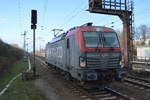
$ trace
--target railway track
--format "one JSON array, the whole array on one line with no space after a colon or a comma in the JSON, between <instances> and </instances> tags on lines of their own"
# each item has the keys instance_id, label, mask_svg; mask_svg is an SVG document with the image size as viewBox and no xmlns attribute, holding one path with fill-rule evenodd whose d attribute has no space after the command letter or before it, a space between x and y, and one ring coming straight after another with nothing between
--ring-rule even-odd
<instances>
[{"instance_id":1,"label":"railway track","mask_svg":"<svg viewBox=\"0 0 150 100\"><path fill-rule=\"evenodd\" d=\"M102 90L101 90L97 88L85 89L81 87L75 86L75 85L71 87L71 89L74 93L76 95L80 97L81 99L82 100L135 100L134 98L128 97L128 96L116 91L117 90L114 90L110 88L106 87Z\"/></svg>"},{"instance_id":2,"label":"railway track","mask_svg":"<svg viewBox=\"0 0 150 100\"><path fill-rule=\"evenodd\" d=\"M147 80L145 79L132 76L128 76L127 79L126 77L124 81L128 84L128 83L135 86L135 87L139 87L141 89L147 89L145 90L150 91L150 80Z\"/></svg>"},{"instance_id":3,"label":"railway track","mask_svg":"<svg viewBox=\"0 0 150 100\"><path fill-rule=\"evenodd\" d=\"M75 96L79 97L79 99L84 100L135 100L135 99L128 97L128 96L116 91L117 90L114 90L110 88L106 87L102 90L101 90L98 88L84 88L79 85L75 82L71 81L67 81L68 83L68 88L71 89L71 90ZM38 58L44 66L45 65L46 65L44 61L44 59ZM53 68L50 70L52 70L57 71L53 69ZM50 69L49 67L46 68Z\"/></svg>"}]
</instances>

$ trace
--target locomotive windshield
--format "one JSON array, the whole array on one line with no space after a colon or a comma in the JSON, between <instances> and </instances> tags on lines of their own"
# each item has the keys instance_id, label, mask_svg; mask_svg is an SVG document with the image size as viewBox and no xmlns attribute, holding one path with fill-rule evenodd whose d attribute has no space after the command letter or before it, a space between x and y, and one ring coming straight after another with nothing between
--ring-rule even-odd
<instances>
[{"instance_id":1,"label":"locomotive windshield","mask_svg":"<svg viewBox=\"0 0 150 100\"><path fill-rule=\"evenodd\" d=\"M85 43L85 47L88 48L119 48L119 43L116 33L112 32L83 32L84 39Z\"/></svg>"}]
</instances>

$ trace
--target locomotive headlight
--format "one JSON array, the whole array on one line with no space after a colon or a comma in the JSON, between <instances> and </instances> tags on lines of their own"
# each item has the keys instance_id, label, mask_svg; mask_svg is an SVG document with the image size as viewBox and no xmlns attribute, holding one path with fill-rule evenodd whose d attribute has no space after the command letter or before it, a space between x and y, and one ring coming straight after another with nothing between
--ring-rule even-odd
<instances>
[{"instance_id":1,"label":"locomotive headlight","mask_svg":"<svg viewBox=\"0 0 150 100\"><path fill-rule=\"evenodd\" d=\"M121 68L125 67L124 66L124 64L122 60L121 59L120 64Z\"/></svg>"},{"instance_id":2,"label":"locomotive headlight","mask_svg":"<svg viewBox=\"0 0 150 100\"><path fill-rule=\"evenodd\" d=\"M80 67L85 67L86 65L86 59L81 57L80 58Z\"/></svg>"}]
</instances>

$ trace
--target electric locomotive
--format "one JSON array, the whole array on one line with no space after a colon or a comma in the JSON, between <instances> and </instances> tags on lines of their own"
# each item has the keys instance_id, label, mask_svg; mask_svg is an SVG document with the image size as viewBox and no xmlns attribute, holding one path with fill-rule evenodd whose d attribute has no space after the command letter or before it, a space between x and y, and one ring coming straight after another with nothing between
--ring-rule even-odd
<instances>
[{"instance_id":1,"label":"electric locomotive","mask_svg":"<svg viewBox=\"0 0 150 100\"><path fill-rule=\"evenodd\" d=\"M120 62L122 57L121 54L121 50L117 34L113 29L105 27L99 26L92 26L92 23L88 23L78 27L75 27L53 39L51 42L47 43L46 48L46 63L50 64L60 69L66 73L66 75L67 75L81 81L92 81L107 80L111 80L117 77L118 78L122 78L126 75L125 74L121 69L121 67Z\"/></svg>"}]
</instances>

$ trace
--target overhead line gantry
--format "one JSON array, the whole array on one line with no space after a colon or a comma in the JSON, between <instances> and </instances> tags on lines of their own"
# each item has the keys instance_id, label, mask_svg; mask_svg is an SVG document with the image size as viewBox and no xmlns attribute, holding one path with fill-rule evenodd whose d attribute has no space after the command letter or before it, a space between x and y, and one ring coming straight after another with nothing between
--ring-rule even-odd
<instances>
[{"instance_id":1,"label":"overhead line gantry","mask_svg":"<svg viewBox=\"0 0 150 100\"><path fill-rule=\"evenodd\" d=\"M89 0L89 7L88 11L92 13L102 14L113 15L117 16L122 20L123 24L123 28L124 42L123 51L124 49L124 66L128 68L132 67L131 66L130 60L131 61L133 57L132 56L133 48L132 50L133 44L133 29L132 31L133 27L133 0Z\"/></svg>"}]
</instances>

